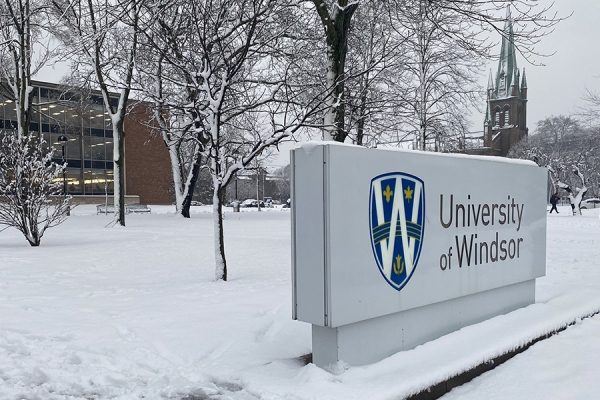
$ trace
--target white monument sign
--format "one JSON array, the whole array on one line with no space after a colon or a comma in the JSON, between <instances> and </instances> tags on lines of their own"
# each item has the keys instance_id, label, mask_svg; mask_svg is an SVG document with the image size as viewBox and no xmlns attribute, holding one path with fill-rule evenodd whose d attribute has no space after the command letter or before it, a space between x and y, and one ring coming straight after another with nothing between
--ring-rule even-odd
<instances>
[{"instance_id":1,"label":"white monument sign","mask_svg":"<svg viewBox=\"0 0 600 400\"><path fill-rule=\"evenodd\" d=\"M293 318L313 324L313 362L321 367L341 360L353 366L374 362L402 350L406 350L460 328L533 303L535 295L535 279L545 275L546 217L546 187L547 171L530 162L509 159L395 150L377 150L331 143L310 143L292 151L292 220Z\"/></svg>"}]
</instances>

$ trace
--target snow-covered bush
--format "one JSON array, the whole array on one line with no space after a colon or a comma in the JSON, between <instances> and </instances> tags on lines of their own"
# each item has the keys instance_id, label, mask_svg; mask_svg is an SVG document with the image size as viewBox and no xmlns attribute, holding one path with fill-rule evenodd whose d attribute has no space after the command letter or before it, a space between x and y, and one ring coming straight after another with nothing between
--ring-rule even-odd
<instances>
[{"instance_id":1,"label":"snow-covered bush","mask_svg":"<svg viewBox=\"0 0 600 400\"><path fill-rule=\"evenodd\" d=\"M41 239L47 228L55 226L63 222L68 214L70 196L66 196L63 192L63 172L67 165L60 165L52 161L54 148L46 146L44 140L30 134L19 137L16 132L0 132L1 139L0 146L0 224L6 228L13 227L22 232L31 246L39 246Z\"/></svg>"}]
</instances>

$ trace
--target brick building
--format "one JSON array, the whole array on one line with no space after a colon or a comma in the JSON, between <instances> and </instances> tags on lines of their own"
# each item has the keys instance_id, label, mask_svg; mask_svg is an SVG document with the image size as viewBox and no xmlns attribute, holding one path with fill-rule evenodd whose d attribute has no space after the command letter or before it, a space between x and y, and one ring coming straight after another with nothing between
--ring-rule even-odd
<instances>
[{"instance_id":1,"label":"brick building","mask_svg":"<svg viewBox=\"0 0 600 400\"><path fill-rule=\"evenodd\" d=\"M113 164L113 136L112 125L105 110L102 97L97 94L86 96L68 92L53 83L34 82L34 104L29 131L41 136L48 143L56 148L55 161L60 162L62 158L63 147L58 139L62 134L68 139L64 148L64 156L68 165L66 173L67 193L73 195L76 202L103 203L106 195L111 196L114 191ZM159 136L153 135L146 124L149 119L146 108L143 104L133 105L125 121L125 160L126 202L137 202L149 204L170 204L172 200L171 191L172 182L169 155L163 141ZM0 130L11 130L17 128L16 111L11 98L0 90ZM119 100L114 98L115 103Z\"/></svg>"},{"instance_id":2,"label":"brick building","mask_svg":"<svg viewBox=\"0 0 600 400\"><path fill-rule=\"evenodd\" d=\"M124 129L126 133L125 142L125 163L126 195L139 195L141 203L150 204L172 204L172 178L171 165L168 150L160 135L152 134L147 125L149 120L148 109L144 104L139 104L131 109L125 121Z\"/></svg>"}]
</instances>

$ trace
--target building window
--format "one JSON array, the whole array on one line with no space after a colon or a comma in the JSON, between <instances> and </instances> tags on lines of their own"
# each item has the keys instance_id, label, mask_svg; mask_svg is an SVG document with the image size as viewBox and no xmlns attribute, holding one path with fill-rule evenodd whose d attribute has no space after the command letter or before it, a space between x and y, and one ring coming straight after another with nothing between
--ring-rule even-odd
<instances>
[{"instance_id":1,"label":"building window","mask_svg":"<svg viewBox=\"0 0 600 400\"><path fill-rule=\"evenodd\" d=\"M503 109L503 125L510 125L511 121L510 120L510 107L509 105L505 105Z\"/></svg>"},{"instance_id":2,"label":"building window","mask_svg":"<svg viewBox=\"0 0 600 400\"><path fill-rule=\"evenodd\" d=\"M95 95L91 97L91 102L84 105L78 104L76 94L65 94L57 90L46 88L34 88L34 104L31 117L30 132L39 133L45 140L47 146L53 146L56 150L53 157L55 162L62 162L62 144L58 142L58 137L63 134L69 139L65 147L65 156L68 166L65 176L67 183L67 191L71 194L112 194L114 190L113 161L113 135L111 121L103 105L102 97ZM15 102L0 93L0 129L17 129ZM110 99L113 105L118 103L118 99Z\"/></svg>"},{"instance_id":3,"label":"building window","mask_svg":"<svg viewBox=\"0 0 600 400\"><path fill-rule=\"evenodd\" d=\"M501 93L505 92L506 88L506 78L505 74L504 69L503 69L500 75L500 79L498 87L500 93Z\"/></svg>"},{"instance_id":4,"label":"building window","mask_svg":"<svg viewBox=\"0 0 600 400\"><path fill-rule=\"evenodd\" d=\"M494 126L500 126L500 116L501 112L500 107L496 107L494 111Z\"/></svg>"},{"instance_id":5,"label":"building window","mask_svg":"<svg viewBox=\"0 0 600 400\"><path fill-rule=\"evenodd\" d=\"M82 194L81 175L81 168L74 168L68 167L66 173L67 189L68 193L73 194Z\"/></svg>"}]
</instances>

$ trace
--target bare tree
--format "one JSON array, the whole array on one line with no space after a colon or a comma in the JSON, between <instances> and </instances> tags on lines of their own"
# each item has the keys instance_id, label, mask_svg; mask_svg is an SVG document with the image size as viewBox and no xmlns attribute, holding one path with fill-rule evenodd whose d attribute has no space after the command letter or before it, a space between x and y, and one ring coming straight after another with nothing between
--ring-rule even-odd
<instances>
[{"instance_id":1,"label":"bare tree","mask_svg":"<svg viewBox=\"0 0 600 400\"><path fill-rule=\"evenodd\" d=\"M237 171L243 169L270 147L289 137L303 126L304 121L319 107L319 101L300 110L289 109L288 97L281 93L286 87L286 67L280 65L279 40L291 27L291 21L286 16L286 2L256 0L246 3L230 0L227 19L217 19L217 25L208 25L206 19L202 25L208 34L199 37L204 49L214 48L214 52L204 51L204 79L198 87L202 101L195 101L195 113L203 118L205 134L208 138L206 152L209 169L213 178L213 211L215 218L215 235L216 279L227 279L222 212L227 186ZM203 15L212 15L216 10L203 9ZM220 44L214 47L209 43L216 39ZM286 101L278 101L283 95Z\"/></svg>"},{"instance_id":2,"label":"bare tree","mask_svg":"<svg viewBox=\"0 0 600 400\"><path fill-rule=\"evenodd\" d=\"M143 30L140 50L137 62L141 90L153 105L153 120L156 124L151 128L159 130L170 156L176 212L186 218L190 217L189 211L196 185L198 181L207 139L202 135L201 122L194 114L193 107L187 107L197 96L195 74L200 68L201 58L188 51L195 48L195 31L189 28L194 20L187 8L187 4L178 0L147 1L145 17L151 29Z\"/></svg>"},{"instance_id":3,"label":"bare tree","mask_svg":"<svg viewBox=\"0 0 600 400\"><path fill-rule=\"evenodd\" d=\"M289 39L287 34L295 23L292 12L297 5L294 1L252 0L220 0L204 1L169 2L169 8L177 10L175 16L159 7L152 18L159 26L146 36L148 47L156 55L149 58L145 71L153 85L153 91L148 94L156 104L155 118L160 122L167 145L173 150L178 141L189 141L194 148L187 181L189 183L202 157L212 176L216 271L216 279L227 280L222 208L225 199L226 187L238 171L245 168L268 148L291 136L320 107L321 101L307 101L301 111L292 98L302 91L288 82L287 45ZM183 169L174 149L172 154L174 177ZM191 187L180 186L182 197L186 192L191 195Z\"/></svg>"},{"instance_id":4,"label":"bare tree","mask_svg":"<svg viewBox=\"0 0 600 400\"><path fill-rule=\"evenodd\" d=\"M53 5L57 21L53 30L55 34L62 42L69 56L78 55L74 61L74 68L86 79L93 77L103 99L104 106L110 119L115 137L114 144L114 202L115 210L120 210L115 215L115 222L125 227L125 202L124 149L125 139L124 122L133 83L135 64L139 43L139 34L145 28L139 24L145 0L119 0L112 2L100 0L54 0ZM114 92L119 94L118 101L112 102Z\"/></svg>"},{"instance_id":5,"label":"bare tree","mask_svg":"<svg viewBox=\"0 0 600 400\"><path fill-rule=\"evenodd\" d=\"M52 56L44 39L44 32L43 28L47 22L48 3L44 0L0 0L0 89L8 98L14 102L17 118L17 131L19 137L28 136L34 94L31 79L46 63ZM37 54L34 58L34 46Z\"/></svg>"},{"instance_id":6,"label":"bare tree","mask_svg":"<svg viewBox=\"0 0 600 400\"><path fill-rule=\"evenodd\" d=\"M404 37L393 33L393 16L385 2L366 2L359 7L355 13L351 28L359 34L349 36L347 70L345 88L346 114L345 131L355 144L373 148L382 143L400 143L408 136L401 128L401 121L405 113L402 108L405 88L403 80L404 72L402 65L405 54Z\"/></svg>"},{"instance_id":7,"label":"bare tree","mask_svg":"<svg viewBox=\"0 0 600 400\"><path fill-rule=\"evenodd\" d=\"M476 35L469 30L469 22L463 15L440 8L431 2L417 1L414 5L395 10L393 29L397 34L406 38L403 42L403 79L406 90L398 95L403 97L407 113L404 119L405 125L415 138L416 149L439 151L445 150L451 138L460 136L468 126L469 109L475 106L481 99L482 91L477 82L477 71L481 71L483 64L482 55L486 55L489 49ZM458 34L461 39L457 44Z\"/></svg>"},{"instance_id":8,"label":"bare tree","mask_svg":"<svg viewBox=\"0 0 600 400\"><path fill-rule=\"evenodd\" d=\"M577 115L579 117L583 120L593 125L597 125L600 121L600 95L598 92L587 89L583 96L583 100L585 101L585 105L579 108Z\"/></svg>"},{"instance_id":9,"label":"bare tree","mask_svg":"<svg viewBox=\"0 0 600 400\"><path fill-rule=\"evenodd\" d=\"M582 131L579 122L570 116L557 115L559 116L551 116L539 121L538 121L536 130L538 134L540 134L542 138L553 140L553 144L556 145L564 141L567 136L572 136Z\"/></svg>"},{"instance_id":10,"label":"bare tree","mask_svg":"<svg viewBox=\"0 0 600 400\"><path fill-rule=\"evenodd\" d=\"M290 163L287 166L281 167L274 171L275 187L275 192L273 197L279 200L284 201L290 197L290 173L291 175L290 167Z\"/></svg>"},{"instance_id":11,"label":"bare tree","mask_svg":"<svg viewBox=\"0 0 600 400\"><path fill-rule=\"evenodd\" d=\"M558 192L560 188L566 192L575 214L580 214L580 204L584 196L590 193L597 196L600 189L600 173L598 169L600 162L600 136L595 128L583 128L578 121L570 117L550 117L538 122L538 128L536 133L525 138L514 147L509 154L510 157L529 159L541 166L547 167L549 171L549 188L552 193ZM556 123L562 121L566 123Z\"/></svg>"},{"instance_id":12,"label":"bare tree","mask_svg":"<svg viewBox=\"0 0 600 400\"><path fill-rule=\"evenodd\" d=\"M58 225L65 220L69 207L69 199L62 191L62 182L58 179L66 167L52 162L53 148L45 150L44 142L29 132L30 123L33 111L34 89L32 85L32 76L43 67L52 55L43 39L43 28L47 22L47 3L42 0L1 0L0 5L0 92L15 106L16 124L13 129L0 132L3 136L0 146L0 224L20 230L32 246L39 246L41 239L47 228ZM38 57L34 60L34 47L37 47ZM57 196L53 201L50 196Z\"/></svg>"}]
</instances>

